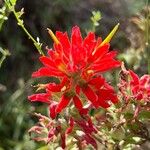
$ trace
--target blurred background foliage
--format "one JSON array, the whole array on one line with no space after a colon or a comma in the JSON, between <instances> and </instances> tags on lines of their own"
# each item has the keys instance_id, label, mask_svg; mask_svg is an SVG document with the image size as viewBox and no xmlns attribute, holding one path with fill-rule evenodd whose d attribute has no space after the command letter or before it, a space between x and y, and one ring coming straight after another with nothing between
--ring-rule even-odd
<instances>
[{"instance_id":1,"label":"blurred background foliage","mask_svg":"<svg viewBox=\"0 0 150 150\"><path fill-rule=\"evenodd\" d=\"M23 18L25 26L34 38L39 37L41 42L43 43L42 48L45 53L45 46L52 47L52 41L49 37L46 30L47 27L51 28L54 32L58 30L66 31L70 32L71 27L75 25L80 26L84 37L88 31L92 30L96 32L96 35L101 36L103 39L115 25L119 22L121 27L111 42L111 49L118 49L120 59L125 61L128 68L134 69L141 74L147 73L147 67L149 70L150 63L148 59L150 56L149 42L150 38L149 34L150 30L150 9L149 5L150 1L146 0L85 0L18 0L15 8L18 12L24 7L24 12ZM13 13L5 5L3 0L0 0L0 60L4 59L0 71L0 150L34 150L40 148L42 144L36 143L30 140L27 130L37 121L32 115L35 110L34 104L32 104L27 100L27 96L33 93L31 85L34 85L37 81L37 79L31 79L31 73L37 69L40 64L38 60L38 53L32 42L18 25ZM35 111L45 113L43 105L38 104ZM113 72L107 76L114 80L113 77L115 73ZM43 150L48 148L43 147ZM11 54L11 56L7 55Z\"/></svg>"}]
</instances>

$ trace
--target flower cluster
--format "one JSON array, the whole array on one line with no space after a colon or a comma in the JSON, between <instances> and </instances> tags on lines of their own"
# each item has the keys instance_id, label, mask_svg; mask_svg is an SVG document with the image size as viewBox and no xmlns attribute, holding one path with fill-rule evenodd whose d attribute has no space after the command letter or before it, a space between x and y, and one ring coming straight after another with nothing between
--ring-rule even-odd
<instances>
[{"instance_id":1,"label":"flower cluster","mask_svg":"<svg viewBox=\"0 0 150 150\"><path fill-rule=\"evenodd\" d=\"M100 37L96 38L94 33L90 32L85 38L82 38L78 25L72 28L71 38L70 40L66 32L65 33L58 31L54 34L49 28L48 32L54 41L53 48L47 50L47 56L41 56L39 59L43 66L37 71L33 72L32 77L36 78L43 77L55 77L56 81L36 85L38 93L32 95L28 97L31 102L39 102L48 103L49 117L46 117L40 114L35 114L39 120L38 124L32 127L29 131L33 140L39 141L43 141L46 143L52 142L56 144L53 149L61 146L62 149L68 148L83 149L90 148L92 147L97 150L99 147L98 143L107 146L112 144L117 146L112 148L120 147L121 150L129 141L133 141L132 136L135 135L142 139L149 139L147 129L140 119L143 111L149 111L150 91L150 75L145 75L140 78L133 71L125 69L124 64L115 59L117 52L113 50L109 50L110 46L109 42L116 31L118 27L117 24L103 42ZM114 68L120 67L122 63L122 70L120 74L120 81L118 85L120 91L117 95L114 89L106 80L103 75L103 73L109 71ZM135 126L141 129L140 131L135 130ZM118 105L110 105L113 103ZM130 135L126 137L127 133Z\"/></svg>"},{"instance_id":2,"label":"flower cluster","mask_svg":"<svg viewBox=\"0 0 150 150\"><path fill-rule=\"evenodd\" d=\"M38 117L39 121L37 125L33 126L28 132L30 135L31 133L31 139L39 142L42 141L46 143L47 144L51 141L55 142L56 141L60 144L56 146L61 146L61 148L65 149L66 145L68 146L72 143L67 142L66 139L67 137L72 135L73 138L70 140L75 140L73 143L79 145L78 146L78 147L83 148L87 145L85 144L90 144L96 149L97 149L97 145L96 141L93 137L92 134L98 132L95 126L94 126L90 117L87 120L87 121L79 119L80 120L74 119L71 117L69 120L68 118L68 123L66 126L66 120L62 119L58 119L57 121L51 119L38 113L35 113L35 116ZM76 128L76 130L73 129ZM34 132L34 136L33 134ZM58 138L59 137L61 138Z\"/></svg>"},{"instance_id":3,"label":"flower cluster","mask_svg":"<svg viewBox=\"0 0 150 150\"><path fill-rule=\"evenodd\" d=\"M80 30L78 26L72 27L71 39L70 41L66 32L64 33L57 31L55 35L49 28L48 31L54 41L53 49L48 49L47 56L41 56L39 59L43 65L40 69L32 74L32 77L36 78L41 77L53 77L53 76L59 80L59 83L54 82L50 82L45 84L37 84L37 91L44 90L44 93L40 93L34 94L28 97L30 101L34 102L38 101L39 102L48 103L50 118L45 117L41 115L37 115L39 118L39 125L32 127L29 131L29 133L36 133L37 135L33 139L37 141L44 141L47 143L51 141L55 141L55 137L60 136L61 147L64 148L66 147L66 139L68 136L68 134L73 134L72 136L78 142L75 142L78 146L83 148L83 145L91 145L97 150L97 144L95 139L92 135L97 134L98 130L93 123L90 116L88 112L93 109L103 108L107 108L113 103L117 103L118 99L114 89L111 85L109 85L101 73L108 71L121 65L121 62L115 59L117 52L109 50L110 46L109 43L113 35L116 31L118 27L118 24L106 38L103 42L100 37L96 38L93 32L88 33L88 35L83 39L81 35ZM58 116L69 104L70 106L69 113L65 112L65 116ZM46 136L42 137L43 133ZM57 94L58 98L55 98ZM74 106L72 111L72 106Z\"/></svg>"},{"instance_id":4,"label":"flower cluster","mask_svg":"<svg viewBox=\"0 0 150 150\"><path fill-rule=\"evenodd\" d=\"M43 89L45 90L45 93L40 93L29 96L30 101L38 101L48 103L50 107L50 113L52 118L55 118L57 114L61 113L62 110L71 103L73 102L78 111L82 114L86 114L88 110L84 108L85 99L87 98L88 102L87 103L92 107L97 108L101 107L106 108L110 106L110 102L115 103L118 101L117 97L114 90L112 86L110 86L102 76L101 73L108 71L112 69L120 66L120 61L114 59L116 55L116 51L109 51L109 41L116 30L118 29L118 24L112 31L110 35L103 41L99 36L96 40L95 33L91 32L83 39L81 35L80 30L78 26L72 28L71 40L70 41L66 32L64 33L57 31L55 36L52 31L48 29L49 34L50 34L54 41L53 49L48 49L48 56L41 56L39 59L44 66L32 74L32 77L42 77L46 76L49 77L54 76L58 78L60 82L59 84L53 83L41 84L37 85L38 90ZM58 93L62 96L59 101L54 101L52 96Z\"/></svg>"},{"instance_id":5,"label":"flower cluster","mask_svg":"<svg viewBox=\"0 0 150 150\"><path fill-rule=\"evenodd\" d=\"M47 117L37 113L35 113L35 116L38 117L39 120L38 125L34 126L28 131L30 135L32 133L36 134L33 136L35 137L31 137L32 140L39 141L45 141L43 142L48 143L53 140L53 141L57 140L57 136L60 136L60 140L59 142L61 147L64 148L66 147L66 142L65 140L67 135L71 133L73 128L73 125L74 123L72 118L71 117L69 123L69 127L67 127L67 128L62 125L65 123L58 120L57 121L57 122Z\"/></svg>"},{"instance_id":6,"label":"flower cluster","mask_svg":"<svg viewBox=\"0 0 150 150\"><path fill-rule=\"evenodd\" d=\"M138 75L131 70L126 70L123 65L123 67L122 68L120 84L119 83L119 88L121 92L121 93L125 99L126 101L127 102L132 99L135 101L138 100L136 101L150 102L150 75L146 74L144 75L140 78L139 79Z\"/></svg>"},{"instance_id":7,"label":"flower cluster","mask_svg":"<svg viewBox=\"0 0 150 150\"><path fill-rule=\"evenodd\" d=\"M150 93L150 75L146 74L139 78L138 75L131 70L126 70L126 67L125 69L124 64L122 64L122 70L120 76L120 82L118 85L120 92L120 99L123 99L124 104L123 105L120 109L125 111L130 110L130 112L133 112L133 118L131 119L137 119L138 115L143 111L149 111ZM129 111L128 112L129 114Z\"/></svg>"}]
</instances>

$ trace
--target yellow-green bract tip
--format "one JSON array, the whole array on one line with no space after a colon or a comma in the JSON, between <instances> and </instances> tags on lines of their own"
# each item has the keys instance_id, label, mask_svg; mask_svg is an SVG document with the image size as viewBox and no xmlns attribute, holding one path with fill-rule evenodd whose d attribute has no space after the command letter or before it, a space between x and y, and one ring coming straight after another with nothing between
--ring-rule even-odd
<instances>
[{"instance_id":1,"label":"yellow-green bract tip","mask_svg":"<svg viewBox=\"0 0 150 150\"><path fill-rule=\"evenodd\" d=\"M53 40L56 44L59 44L59 41L55 35L52 31L51 29L47 28L49 34Z\"/></svg>"},{"instance_id":2,"label":"yellow-green bract tip","mask_svg":"<svg viewBox=\"0 0 150 150\"><path fill-rule=\"evenodd\" d=\"M118 23L112 30L109 34L104 40L98 47L100 47L107 43L109 43L116 32L120 24Z\"/></svg>"}]
</instances>

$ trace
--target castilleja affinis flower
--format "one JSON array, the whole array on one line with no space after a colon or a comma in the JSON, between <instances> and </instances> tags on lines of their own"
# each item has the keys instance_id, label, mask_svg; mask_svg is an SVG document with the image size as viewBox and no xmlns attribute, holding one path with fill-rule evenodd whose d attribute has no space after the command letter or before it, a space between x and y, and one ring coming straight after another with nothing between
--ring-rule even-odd
<instances>
[{"instance_id":1,"label":"castilleja affinis flower","mask_svg":"<svg viewBox=\"0 0 150 150\"><path fill-rule=\"evenodd\" d=\"M58 78L60 82L59 84L53 83L41 84L37 85L38 90L45 89L46 93L40 93L29 96L30 101L38 101L48 103L53 112L51 113L54 118L59 113L72 101L80 113L84 113L87 111L83 107L83 100L81 97L81 95L88 99L89 104L96 108L102 107L106 108L110 106L110 102L115 103L118 101L117 97L113 88L106 81L101 74L112 69L120 66L120 61L114 59L116 55L116 51L109 51L110 44L109 43L112 37L116 31L119 25L116 25L109 35L108 35L104 41L99 37L96 39L94 32L89 32L87 36L83 39L81 35L80 30L78 26L73 27L70 41L66 32L64 33L57 31L55 35L49 28L48 31L54 41L53 49L49 49L46 56L41 56L39 59L43 65L40 69L32 74L32 77L49 77L54 76ZM53 98L52 98L55 93L60 93L61 97L59 101L55 102Z\"/></svg>"},{"instance_id":2,"label":"castilleja affinis flower","mask_svg":"<svg viewBox=\"0 0 150 150\"><path fill-rule=\"evenodd\" d=\"M149 102L150 100L150 75L146 74L148 75L144 74L146 75L143 75L140 79L137 74L136 74L131 70L129 70L129 73L131 77L131 81L130 84L133 96L136 100L141 100Z\"/></svg>"},{"instance_id":3,"label":"castilleja affinis flower","mask_svg":"<svg viewBox=\"0 0 150 150\"><path fill-rule=\"evenodd\" d=\"M126 70L126 69L123 64L122 67L122 69L120 83L118 85L121 93L126 101L127 102L132 99L136 101L136 100L138 101L149 102L150 100L150 75L146 74L141 77L140 77L135 73L131 70Z\"/></svg>"}]
</instances>

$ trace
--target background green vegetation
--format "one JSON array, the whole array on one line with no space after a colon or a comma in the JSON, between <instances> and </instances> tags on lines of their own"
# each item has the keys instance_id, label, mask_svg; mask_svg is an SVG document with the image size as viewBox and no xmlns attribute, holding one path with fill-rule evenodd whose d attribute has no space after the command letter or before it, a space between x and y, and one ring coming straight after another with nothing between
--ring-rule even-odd
<instances>
[{"instance_id":1,"label":"background green vegetation","mask_svg":"<svg viewBox=\"0 0 150 150\"><path fill-rule=\"evenodd\" d=\"M42 48L45 53L45 46L52 47L52 41L49 37L46 30L47 27L51 28L54 32L58 30L66 31L70 32L71 27L75 25L80 26L84 37L89 30L94 30L98 36L105 37L109 32L118 22L121 24L119 30L111 43L113 49L119 49L119 58L125 61L128 67L134 69L141 74L147 73L148 63L147 61L150 57L149 40L150 40L148 35L150 27L149 23L150 18L149 14L150 8L148 5L149 1L143 0L85 0L18 0L15 8L19 11L23 8L25 13L23 16L24 24L34 38L39 37L41 42L43 43ZM34 150L42 146L41 144L30 141L27 131L37 120L31 115L35 110L35 104L31 104L27 99L27 96L33 93L31 85L37 83L37 79L31 79L31 73L37 69L40 64L38 60L39 55L33 43L18 25L13 13L8 10L7 6L4 10L4 2L0 0L0 5L1 9L0 14L0 58L4 57L5 53L7 55L12 54L4 60L0 69L0 150ZM36 111L38 112L47 113L42 104L37 104ZM108 78L114 82L113 71L111 76L109 73ZM99 10L101 14L94 13ZM7 18L1 18L2 14ZM100 22L95 21L100 19ZM96 18L91 18L92 16Z\"/></svg>"}]
</instances>

